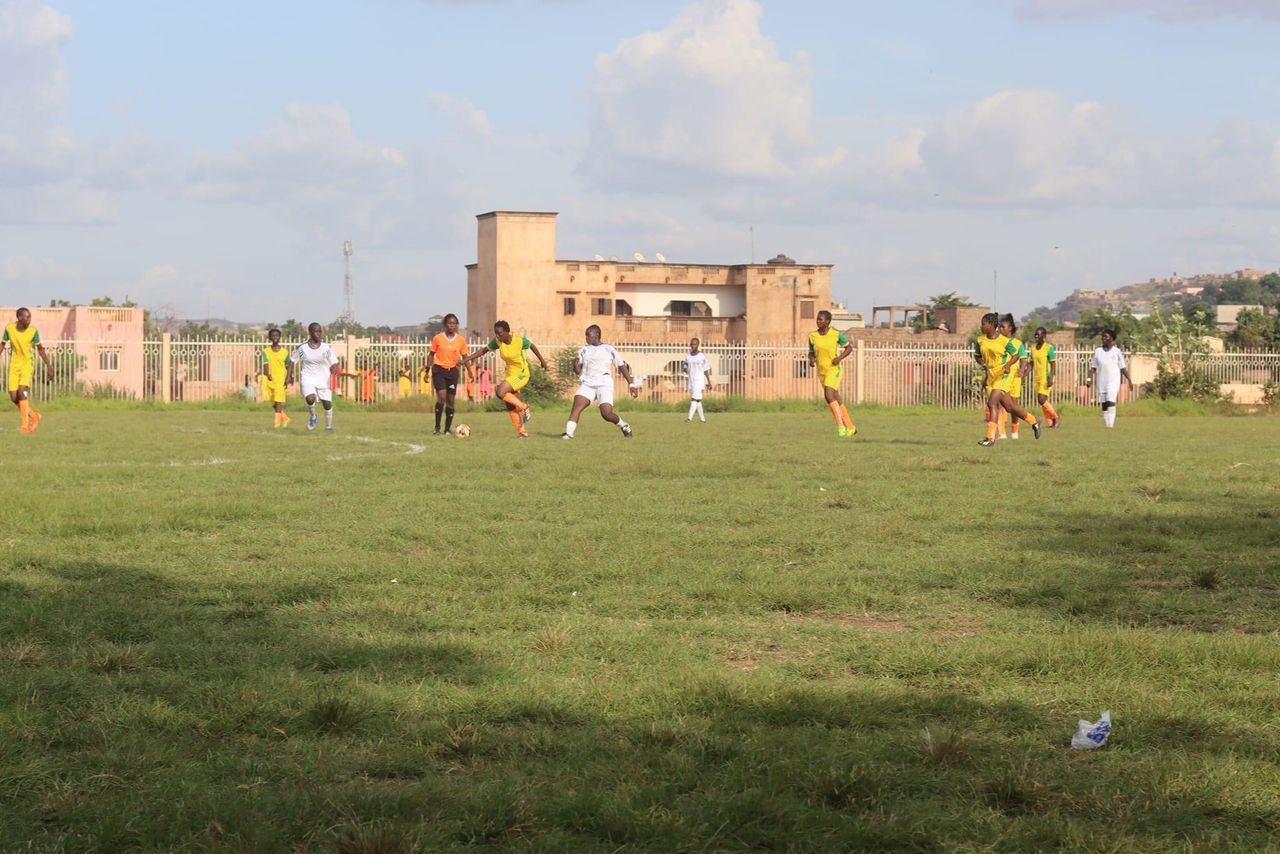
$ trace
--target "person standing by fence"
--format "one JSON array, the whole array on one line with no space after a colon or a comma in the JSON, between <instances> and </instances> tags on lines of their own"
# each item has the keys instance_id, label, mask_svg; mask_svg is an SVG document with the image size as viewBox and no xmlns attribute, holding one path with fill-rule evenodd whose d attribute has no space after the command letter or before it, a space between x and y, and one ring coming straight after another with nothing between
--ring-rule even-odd
<instances>
[{"instance_id":1,"label":"person standing by fence","mask_svg":"<svg viewBox=\"0 0 1280 854\"><path fill-rule=\"evenodd\" d=\"M691 423L696 413L702 423L706 422L702 401L705 390L710 382L710 367L707 357L700 349L700 339L695 337L690 340L690 351L685 357L683 363L688 380L691 401L687 421Z\"/></svg>"},{"instance_id":2,"label":"person standing by fence","mask_svg":"<svg viewBox=\"0 0 1280 854\"><path fill-rule=\"evenodd\" d=\"M435 409L435 435L441 435L441 415L446 414L444 435L452 435L452 424L455 412L455 401L459 377L459 363L469 354L465 336L458 334L459 318L451 313L444 317L445 331L437 334L432 340L425 364L431 375L431 382L437 398Z\"/></svg>"},{"instance_id":3,"label":"person standing by fence","mask_svg":"<svg viewBox=\"0 0 1280 854\"><path fill-rule=\"evenodd\" d=\"M413 385L412 374L410 365L406 362L401 367L398 374L398 384L399 396L402 400L413 396Z\"/></svg>"},{"instance_id":4,"label":"person standing by fence","mask_svg":"<svg viewBox=\"0 0 1280 854\"><path fill-rule=\"evenodd\" d=\"M287 398L287 388L291 381L292 370L289 361L289 351L281 346L281 330L273 328L268 331L269 345L262 350L261 372L267 381L264 385L265 399L271 404L275 412L273 428L287 427L290 421L285 411L285 405Z\"/></svg>"},{"instance_id":5,"label":"person standing by fence","mask_svg":"<svg viewBox=\"0 0 1280 854\"><path fill-rule=\"evenodd\" d=\"M38 329L31 324L31 312L25 306L17 309L15 321L7 324L0 342L0 354L7 343L11 354L9 368L8 390L12 401L18 409L20 417L20 433L29 434L38 430L42 416L30 407L30 388L34 378L34 366L35 354L39 355L45 366L48 379L53 381L55 372L41 341Z\"/></svg>"},{"instance_id":6,"label":"person standing by fence","mask_svg":"<svg viewBox=\"0 0 1280 854\"><path fill-rule=\"evenodd\" d=\"M1045 327L1041 326L1035 330L1033 347L1029 350L1031 355L1037 400L1041 406L1048 427L1055 428L1061 423L1061 418L1049 401L1049 397L1053 386L1057 355L1055 346L1046 342L1047 331Z\"/></svg>"},{"instance_id":7,"label":"person standing by fence","mask_svg":"<svg viewBox=\"0 0 1280 854\"><path fill-rule=\"evenodd\" d=\"M1125 356L1116 344L1116 330L1107 329L1102 332L1102 346L1097 348L1092 358L1088 381L1089 385L1095 386L1098 400L1102 410L1104 424L1107 429L1114 429L1116 419L1116 406L1119 400L1122 382L1127 382L1132 386Z\"/></svg>"},{"instance_id":8,"label":"person standing by fence","mask_svg":"<svg viewBox=\"0 0 1280 854\"><path fill-rule=\"evenodd\" d=\"M840 389L843 377L843 371L839 363L853 351L853 346L843 332L830 329L832 315L830 311L820 310L816 317L817 330L808 334L808 358L810 366L817 367L818 377L822 387L825 401L831 410L836 421L839 437L855 436L857 430L841 400Z\"/></svg>"}]
</instances>

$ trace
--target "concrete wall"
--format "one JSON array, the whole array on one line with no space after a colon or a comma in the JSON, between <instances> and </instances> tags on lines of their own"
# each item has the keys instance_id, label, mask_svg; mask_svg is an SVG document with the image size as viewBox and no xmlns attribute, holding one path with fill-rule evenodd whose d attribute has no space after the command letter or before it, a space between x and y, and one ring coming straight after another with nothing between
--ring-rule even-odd
<instances>
[{"instance_id":1,"label":"concrete wall","mask_svg":"<svg viewBox=\"0 0 1280 854\"><path fill-rule=\"evenodd\" d=\"M738 286L691 284L640 284L620 283L615 290L615 298L626 300L630 305L634 315L645 316L670 315L670 302L678 300L707 302L713 317L735 317L746 311L746 299L745 288Z\"/></svg>"}]
</instances>

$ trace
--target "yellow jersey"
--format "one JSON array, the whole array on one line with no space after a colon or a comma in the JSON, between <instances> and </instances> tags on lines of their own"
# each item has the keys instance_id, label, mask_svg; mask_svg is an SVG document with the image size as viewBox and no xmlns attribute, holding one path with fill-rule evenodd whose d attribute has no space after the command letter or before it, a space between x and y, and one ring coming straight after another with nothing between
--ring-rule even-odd
<instances>
[{"instance_id":1,"label":"yellow jersey","mask_svg":"<svg viewBox=\"0 0 1280 854\"><path fill-rule=\"evenodd\" d=\"M1016 352L1010 339L1002 335L992 338L981 336L975 344L975 352L980 362L987 371L986 387L989 391L992 387L1007 388L1009 375L1008 373L1010 361L1015 358Z\"/></svg>"},{"instance_id":2,"label":"yellow jersey","mask_svg":"<svg viewBox=\"0 0 1280 854\"><path fill-rule=\"evenodd\" d=\"M508 378L529 376L530 368L525 352L532 346L530 340L522 335L513 335L510 344L505 344L495 338L488 343L487 349L491 351L497 350L499 356L506 365L506 374Z\"/></svg>"},{"instance_id":3,"label":"yellow jersey","mask_svg":"<svg viewBox=\"0 0 1280 854\"><path fill-rule=\"evenodd\" d=\"M1008 371L1010 377L1016 379L1020 376L1021 368L1021 360L1028 358L1027 351L1024 344L1021 339L1014 337L1009 339L1013 352L1014 360L1010 365Z\"/></svg>"},{"instance_id":4,"label":"yellow jersey","mask_svg":"<svg viewBox=\"0 0 1280 854\"><path fill-rule=\"evenodd\" d=\"M809 333L808 340L809 352L815 359L817 367L820 372L829 371L833 366L833 361L839 354L841 350L849 344L848 340L843 332L828 328L825 334L814 331Z\"/></svg>"},{"instance_id":5,"label":"yellow jersey","mask_svg":"<svg viewBox=\"0 0 1280 854\"><path fill-rule=\"evenodd\" d=\"M265 369L264 374L269 377L271 385L284 385L287 375L287 363L291 351L282 346L278 351L269 346L263 349L263 365Z\"/></svg>"},{"instance_id":6,"label":"yellow jersey","mask_svg":"<svg viewBox=\"0 0 1280 854\"><path fill-rule=\"evenodd\" d=\"M1047 388L1050 366L1056 363L1056 348L1047 342L1042 346L1033 345L1030 349L1030 357L1033 363L1033 372L1037 388Z\"/></svg>"},{"instance_id":7,"label":"yellow jersey","mask_svg":"<svg viewBox=\"0 0 1280 854\"><path fill-rule=\"evenodd\" d=\"M33 325L28 325L27 330L19 330L16 321L10 323L6 326L1 340L10 346L12 353L10 364L11 368L20 366L34 369L35 348L42 343L37 328Z\"/></svg>"}]
</instances>

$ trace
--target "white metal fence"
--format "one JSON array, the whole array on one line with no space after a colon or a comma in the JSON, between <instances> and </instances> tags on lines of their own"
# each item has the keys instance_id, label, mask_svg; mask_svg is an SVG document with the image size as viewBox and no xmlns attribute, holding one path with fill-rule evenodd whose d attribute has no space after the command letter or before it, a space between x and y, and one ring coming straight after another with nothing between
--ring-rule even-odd
<instances>
[{"instance_id":1,"label":"white metal fence","mask_svg":"<svg viewBox=\"0 0 1280 854\"><path fill-rule=\"evenodd\" d=\"M37 402L66 397L198 402L237 397L258 399L257 374L266 342L259 340L173 340L167 337L161 340L104 342L45 341L45 349L55 367L54 381L46 381L44 367L38 363L31 395ZM848 404L871 403L893 406L930 405L946 408L974 407L980 400L978 372L967 344L904 345L861 341L844 364L842 394ZM804 347L746 343L704 346L712 371L711 395L729 395L758 400L815 399L819 390ZM361 376L342 378L340 390L347 398L369 403L401 398L400 369L409 368L409 395L430 393L420 371L429 347L429 341L374 342L349 338L330 342L347 372ZM682 371L686 346L670 344L625 344L618 347L643 385L642 398L654 401L677 401L687 396L688 382ZM1239 403L1259 403L1264 384L1280 382L1280 353L1223 353L1206 356L1201 364ZM1084 385L1092 349L1059 349L1054 399L1086 403L1090 396ZM493 353L476 363L489 377L478 372L471 391L478 400L490 395L503 370ZM1135 353L1128 358L1135 388L1155 377L1155 358ZM538 343L554 372L563 352L570 361L579 344ZM485 341L472 341L472 347L484 347ZM7 352L0 365L7 366Z\"/></svg>"}]
</instances>

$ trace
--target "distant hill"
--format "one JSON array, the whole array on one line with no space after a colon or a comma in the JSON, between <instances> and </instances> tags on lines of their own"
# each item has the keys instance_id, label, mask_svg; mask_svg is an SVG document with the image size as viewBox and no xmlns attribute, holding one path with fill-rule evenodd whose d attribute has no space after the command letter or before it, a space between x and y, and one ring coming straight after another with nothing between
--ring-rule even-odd
<instances>
[{"instance_id":1,"label":"distant hill","mask_svg":"<svg viewBox=\"0 0 1280 854\"><path fill-rule=\"evenodd\" d=\"M1103 308L1118 312L1126 308L1139 315L1148 314L1154 302L1165 308L1177 303L1209 302L1214 304L1240 302L1254 303L1263 302L1253 292L1261 281L1270 286L1280 275L1266 270L1250 268L1223 274L1208 273L1187 277L1173 276L1127 285L1113 289L1078 289L1053 306L1039 307L1029 314L1025 320L1035 318L1039 323L1051 320L1061 323L1076 323L1084 311ZM1276 290L1272 287L1263 290Z\"/></svg>"}]
</instances>

